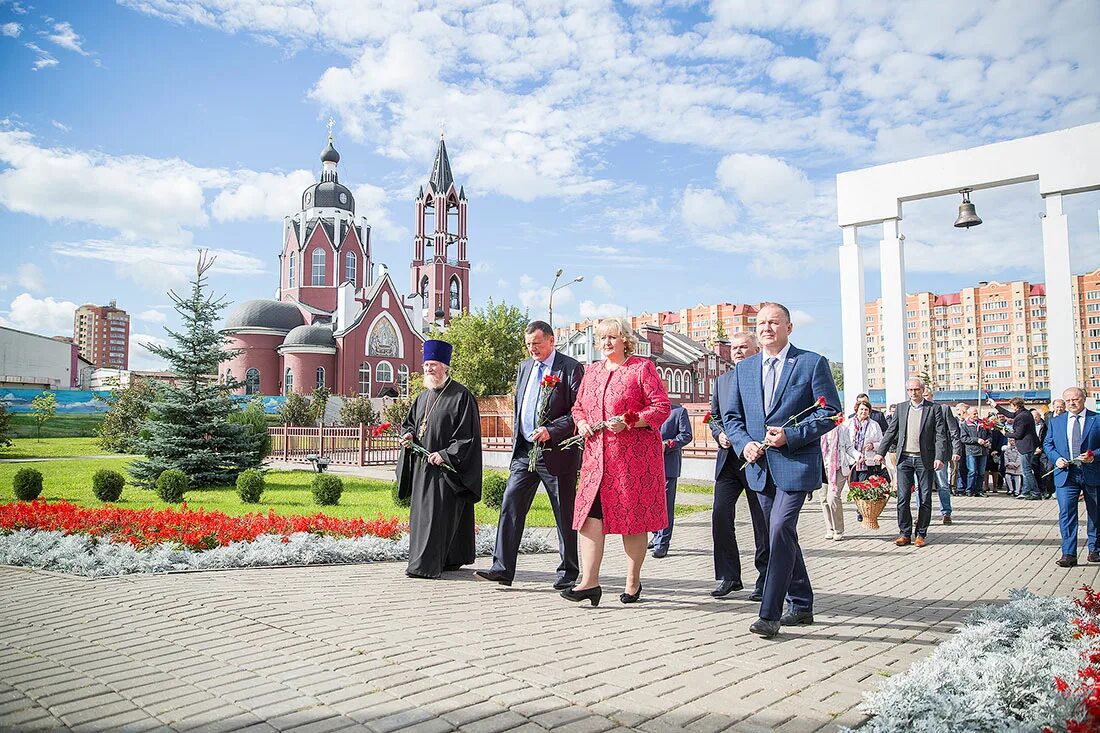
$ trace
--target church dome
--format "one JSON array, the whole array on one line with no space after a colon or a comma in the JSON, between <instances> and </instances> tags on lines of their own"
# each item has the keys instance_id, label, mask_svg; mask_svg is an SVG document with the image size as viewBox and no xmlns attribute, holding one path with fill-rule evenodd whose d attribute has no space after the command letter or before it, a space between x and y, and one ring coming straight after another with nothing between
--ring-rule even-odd
<instances>
[{"instance_id":1,"label":"church dome","mask_svg":"<svg viewBox=\"0 0 1100 733\"><path fill-rule=\"evenodd\" d=\"M345 186L335 181L326 180L311 186L304 191L302 201L303 210L313 207L322 207L342 209L354 214L354 198L350 190Z\"/></svg>"},{"instance_id":2,"label":"church dome","mask_svg":"<svg viewBox=\"0 0 1100 733\"><path fill-rule=\"evenodd\" d=\"M330 162L333 163L338 163L340 159L339 153L337 152L332 143L331 136L328 143L328 144L324 150L322 151L321 158L322 163Z\"/></svg>"},{"instance_id":3,"label":"church dome","mask_svg":"<svg viewBox=\"0 0 1100 733\"><path fill-rule=\"evenodd\" d=\"M231 312L226 320L224 328L228 330L237 329L262 328L283 331L289 331L303 325L304 319L298 307L291 303L273 300L257 299L244 302Z\"/></svg>"},{"instance_id":4,"label":"church dome","mask_svg":"<svg viewBox=\"0 0 1100 733\"><path fill-rule=\"evenodd\" d=\"M299 346L332 347L336 345L331 327L323 325L301 325L290 331L284 339L282 346Z\"/></svg>"}]
</instances>

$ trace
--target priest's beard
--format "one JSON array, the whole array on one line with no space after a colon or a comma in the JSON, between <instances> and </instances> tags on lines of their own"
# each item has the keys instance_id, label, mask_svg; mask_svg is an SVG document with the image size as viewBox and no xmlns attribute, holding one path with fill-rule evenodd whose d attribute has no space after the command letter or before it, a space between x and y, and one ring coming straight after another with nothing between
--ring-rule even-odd
<instances>
[{"instance_id":1,"label":"priest's beard","mask_svg":"<svg viewBox=\"0 0 1100 733\"><path fill-rule=\"evenodd\" d=\"M449 378L449 370L444 372L442 376L438 378L425 374L423 379L425 387L429 389L439 389L446 383Z\"/></svg>"}]
</instances>

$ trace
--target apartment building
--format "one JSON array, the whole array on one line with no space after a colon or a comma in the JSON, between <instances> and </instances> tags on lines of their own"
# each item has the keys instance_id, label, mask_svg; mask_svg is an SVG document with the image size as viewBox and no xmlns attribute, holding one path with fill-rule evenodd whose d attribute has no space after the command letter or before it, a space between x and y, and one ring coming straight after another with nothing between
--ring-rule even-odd
<instances>
[{"instance_id":1,"label":"apartment building","mask_svg":"<svg viewBox=\"0 0 1100 733\"><path fill-rule=\"evenodd\" d=\"M74 332L73 341L83 358L100 368L128 369L128 357L130 321L127 311L117 308L116 301L112 300L107 306L101 306L86 304L78 308L74 315Z\"/></svg>"}]
</instances>

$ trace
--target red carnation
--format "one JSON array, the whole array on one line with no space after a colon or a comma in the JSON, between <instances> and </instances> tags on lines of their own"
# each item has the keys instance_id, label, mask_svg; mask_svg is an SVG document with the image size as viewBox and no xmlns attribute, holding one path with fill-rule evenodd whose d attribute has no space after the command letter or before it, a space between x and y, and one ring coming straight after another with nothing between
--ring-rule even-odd
<instances>
[{"instance_id":1,"label":"red carnation","mask_svg":"<svg viewBox=\"0 0 1100 733\"><path fill-rule=\"evenodd\" d=\"M1090 460L1094 458L1094 454L1092 450L1090 449L1085 451L1085 457Z\"/></svg>"},{"instance_id":2,"label":"red carnation","mask_svg":"<svg viewBox=\"0 0 1100 733\"><path fill-rule=\"evenodd\" d=\"M626 411L622 416L623 421L625 422L628 427L632 428L640 421L640 417L637 412L630 411Z\"/></svg>"},{"instance_id":3,"label":"red carnation","mask_svg":"<svg viewBox=\"0 0 1100 733\"><path fill-rule=\"evenodd\" d=\"M665 443L666 447L670 449L674 448L676 444L674 439L669 439L665 441Z\"/></svg>"},{"instance_id":4,"label":"red carnation","mask_svg":"<svg viewBox=\"0 0 1100 733\"><path fill-rule=\"evenodd\" d=\"M706 425L710 423L712 419L712 414L708 411L705 415L703 419L703 424Z\"/></svg>"},{"instance_id":5,"label":"red carnation","mask_svg":"<svg viewBox=\"0 0 1100 733\"><path fill-rule=\"evenodd\" d=\"M551 374L546 374L543 378L540 384L541 388L549 390L554 388L560 384L561 380L558 376Z\"/></svg>"},{"instance_id":6,"label":"red carnation","mask_svg":"<svg viewBox=\"0 0 1100 733\"><path fill-rule=\"evenodd\" d=\"M823 396L819 396L817 402L818 406L821 407L825 407L827 403L826 398Z\"/></svg>"},{"instance_id":7,"label":"red carnation","mask_svg":"<svg viewBox=\"0 0 1100 733\"><path fill-rule=\"evenodd\" d=\"M377 438L382 436L388 431L392 428L392 424L387 422L374 427L372 430L372 437Z\"/></svg>"},{"instance_id":8,"label":"red carnation","mask_svg":"<svg viewBox=\"0 0 1100 733\"><path fill-rule=\"evenodd\" d=\"M837 425L841 425L844 421L844 415L839 413L832 417L832 421Z\"/></svg>"}]
</instances>

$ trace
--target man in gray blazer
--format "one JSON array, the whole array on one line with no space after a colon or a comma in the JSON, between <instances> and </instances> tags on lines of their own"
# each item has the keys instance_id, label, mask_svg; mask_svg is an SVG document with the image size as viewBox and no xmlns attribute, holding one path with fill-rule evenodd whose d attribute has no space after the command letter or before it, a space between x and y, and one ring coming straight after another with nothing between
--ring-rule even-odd
<instances>
[{"instance_id":1,"label":"man in gray blazer","mask_svg":"<svg viewBox=\"0 0 1100 733\"><path fill-rule=\"evenodd\" d=\"M897 507L899 535L894 543L900 547L912 543L921 548L926 544L927 531L931 520L931 495L936 472L943 467L948 456L948 434L940 406L924 400L925 385L920 378L911 378L905 386L911 400L896 404L895 417L890 422L876 451L881 459L889 452L897 451L897 480L898 488ZM918 490L918 514L914 537L913 519L910 504L915 482Z\"/></svg>"}]
</instances>

